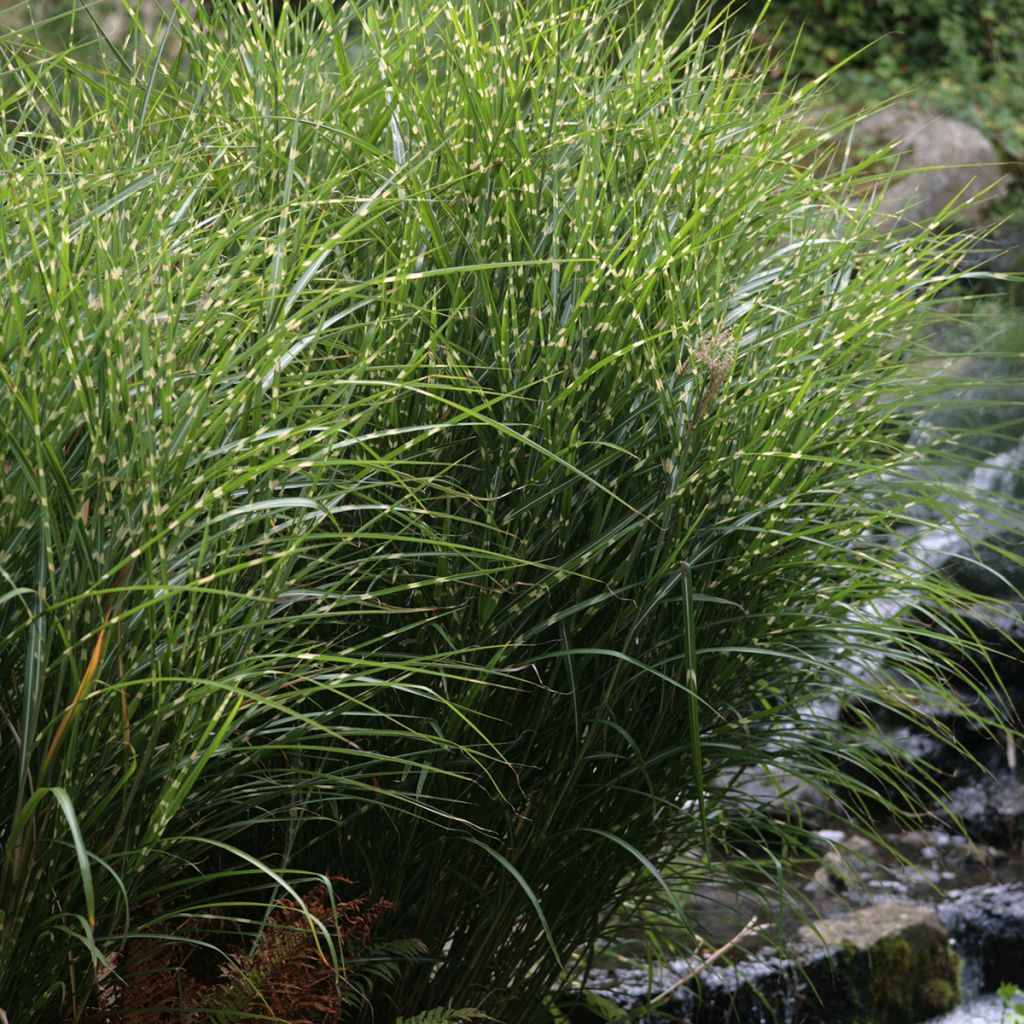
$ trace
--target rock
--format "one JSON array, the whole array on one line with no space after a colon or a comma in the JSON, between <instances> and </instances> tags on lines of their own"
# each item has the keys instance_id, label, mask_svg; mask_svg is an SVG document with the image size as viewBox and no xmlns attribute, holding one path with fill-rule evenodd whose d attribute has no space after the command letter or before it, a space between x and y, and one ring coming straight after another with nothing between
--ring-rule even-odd
<instances>
[{"instance_id":1,"label":"rock","mask_svg":"<svg viewBox=\"0 0 1024 1024\"><path fill-rule=\"evenodd\" d=\"M850 836L840 848L829 849L823 856L821 865L813 874L811 883L804 890L813 893L817 891L837 893L843 893L848 890L865 888L874 876L880 850L866 838L855 834Z\"/></svg>"},{"instance_id":2,"label":"rock","mask_svg":"<svg viewBox=\"0 0 1024 1024\"><path fill-rule=\"evenodd\" d=\"M962 271L995 274L1018 274L1024 270L1024 223L1009 223L1000 226L981 237L972 232L966 233L951 232L947 236L949 243L964 246L954 265ZM1024 286L1019 282L997 281L985 275L967 283L977 293L990 293L1000 288L1008 289L1012 303L1017 306L1024 295Z\"/></svg>"},{"instance_id":3,"label":"rock","mask_svg":"<svg viewBox=\"0 0 1024 1024\"><path fill-rule=\"evenodd\" d=\"M1024 764L1024 749L1002 729L989 727L969 716L945 709L936 700L932 717L954 737L958 747L941 742L938 729L933 735L908 725L888 725L887 739L906 753L921 758L936 770L939 781L950 794L956 813L962 816L972 838L1001 845L1019 845L1024 834L1024 793L1014 774ZM962 677L952 673L949 681L965 704L982 719L992 720L994 711L1016 728L1024 719L1024 603L1008 602L1001 606L974 605L943 616L932 616L927 626L943 625L951 635L969 633L984 651L984 656L966 653L936 635L928 643L936 652L956 665Z\"/></svg>"},{"instance_id":4,"label":"rock","mask_svg":"<svg viewBox=\"0 0 1024 1024\"><path fill-rule=\"evenodd\" d=\"M1017 523L1002 533L998 533L986 539L985 546L979 546L968 554L948 561L943 567L957 583L976 594L1017 599L1024 593L1024 534L1020 533L1021 526Z\"/></svg>"},{"instance_id":5,"label":"rock","mask_svg":"<svg viewBox=\"0 0 1024 1024\"><path fill-rule=\"evenodd\" d=\"M947 797L949 808L962 824L969 837L977 843L991 844L1005 850L1020 850L1024 844L1024 784L1010 772L1004 771L998 775L982 777L952 790Z\"/></svg>"},{"instance_id":6,"label":"rock","mask_svg":"<svg viewBox=\"0 0 1024 1024\"><path fill-rule=\"evenodd\" d=\"M949 944L947 930L930 909L889 903L867 908L838 918L826 919L812 929L805 925L800 931L800 939L809 944L819 937L829 951L837 985L831 997L823 1000L826 1007L846 1004L848 1021L869 1021L873 1024L909 1024L949 1010L959 1002L959 963ZM834 1019L827 1014L810 1019L826 1021Z\"/></svg>"},{"instance_id":7,"label":"rock","mask_svg":"<svg viewBox=\"0 0 1024 1024\"><path fill-rule=\"evenodd\" d=\"M787 820L795 817L811 828L816 823L823 826L834 819L828 795L818 787L787 773L776 766L752 765L740 774L735 784L736 791L743 794L752 806L780 820Z\"/></svg>"},{"instance_id":8,"label":"rock","mask_svg":"<svg viewBox=\"0 0 1024 1024\"><path fill-rule=\"evenodd\" d=\"M974 887L954 894L937 908L938 914L948 929L955 945L970 968L964 979L964 986L968 994L993 990L1004 982L1024 983L1024 883L1009 883Z\"/></svg>"},{"instance_id":9,"label":"rock","mask_svg":"<svg viewBox=\"0 0 1024 1024\"><path fill-rule=\"evenodd\" d=\"M638 1012L652 995L672 990L648 1021L666 1016L702 1024L746 1024L774 1019L807 1024L912 1024L952 1008L959 1000L959 965L942 922L929 909L888 903L820 922L813 930L805 928L789 950L790 956L758 955L728 967L711 966L685 985L674 989L674 980L693 970L693 963L677 962L650 978L644 971L609 971L593 979L599 991L626 1011ZM581 1024L591 1018L577 1013L573 1019Z\"/></svg>"},{"instance_id":10,"label":"rock","mask_svg":"<svg viewBox=\"0 0 1024 1024\"><path fill-rule=\"evenodd\" d=\"M969 543L952 546L940 567L962 586L977 594L1020 600L1024 597L1024 510L1021 505L1024 494L1024 439L1017 444L994 454L972 470L966 480L967 487L983 499L977 506L964 508L960 525Z\"/></svg>"},{"instance_id":11,"label":"rock","mask_svg":"<svg viewBox=\"0 0 1024 1024\"><path fill-rule=\"evenodd\" d=\"M898 157L899 176L891 183L881 201L880 213L920 223L930 222L951 202L959 203L985 196L958 212L956 218L963 226L976 227L984 223L984 205L1007 196L1008 188L997 152L984 134L972 126L951 117L932 115L911 104L895 104L861 119L854 130L853 143L858 149L873 151L892 144Z\"/></svg>"},{"instance_id":12,"label":"rock","mask_svg":"<svg viewBox=\"0 0 1024 1024\"><path fill-rule=\"evenodd\" d=\"M656 996L670 990L670 995L660 1003L660 1009L666 1014L688 1021L692 1020L697 999L692 988L685 985L676 987L677 981L698 966L697 961L678 960L669 962L665 967L654 966L651 971L632 968L592 971L589 977L586 990L575 994L579 1002L568 1013L571 1024L599 1024L609 1016L595 1011L591 996L608 1001L633 1017ZM633 1019L643 1020L639 1015Z\"/></svg>"}]
</instances>

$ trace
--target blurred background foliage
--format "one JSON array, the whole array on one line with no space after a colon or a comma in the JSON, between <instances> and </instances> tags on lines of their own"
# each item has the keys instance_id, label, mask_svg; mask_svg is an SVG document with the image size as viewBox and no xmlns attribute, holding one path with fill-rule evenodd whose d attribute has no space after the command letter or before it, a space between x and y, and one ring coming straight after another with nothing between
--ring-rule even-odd
<instances>
[{"instance_id":1,"label":"blurred background foliage","mask_svg":"<svg viewBox=\"0 0 1024 1024\"><path fill-rule=\"evenodd\" d=\"M774 28L779 34L773 45L780 62L788 57L790 45L798 41L793 66L802 76L814 76L838 64L846 65L832 84L846 102L872 102L910 91L936 109L975 123L1015 162L1024 158L1024 5L1017 0L779 0L770 6L762 31L767 44ZM741 8L741 16L749 18L756 6L749 3Z\"/></svg>"}]
</instances>

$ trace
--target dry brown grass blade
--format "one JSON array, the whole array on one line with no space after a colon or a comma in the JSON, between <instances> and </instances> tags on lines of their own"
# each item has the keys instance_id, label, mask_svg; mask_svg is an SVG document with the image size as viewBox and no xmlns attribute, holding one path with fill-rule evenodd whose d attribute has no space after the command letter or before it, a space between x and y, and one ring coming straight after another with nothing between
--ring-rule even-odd
<instances>
[{"instance_id":1,"label":"dry brown grass blade","mask_svg":"<svg viewBox=\"0 0 1024 1024\"><path fill-rule=\"evenodd\" d=\"M107 626L110 616L108 611L93 648L91 656L73 699L62 718L48 750L43 764L42 775L45 776L67 730L76 716L92 685L102 657Z\"/></svg>"}]
</instances>

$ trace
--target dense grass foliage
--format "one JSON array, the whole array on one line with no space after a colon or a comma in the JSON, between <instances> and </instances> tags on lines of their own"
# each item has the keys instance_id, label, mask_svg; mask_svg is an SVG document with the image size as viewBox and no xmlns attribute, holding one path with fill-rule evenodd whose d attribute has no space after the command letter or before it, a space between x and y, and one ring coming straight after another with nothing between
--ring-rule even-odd
<instances>
[{"instance_id":1,"label":"dense grass foliage","mask_svg":"<svg viewBox=\"0 0 1024 1024\"><path fill-rule=\"evenodd\" d=\"M893 531L955 501L917 467L909 429L931 386L908 327L942 283L943 264L925 238L880 237L846 202L848 178L812 172L822 144L797 122L804 96L768 96L748 41L710 48L702 31L664 43L667 7L641 23L610 1L403 2L271 23L228 4L180 28L180 47L139 37L100 66L8 36L0 181L0 679L0 1004L15 1024L83 1013L133 935L214 941L226 918L242 937L277 897L298 900L322 876L343 875L396 907L375 917L375 941L419 940L424 948L388 946L363 963L365 1004L381 1020L444 1005L481 1007L507 1023L534 1021L553 983L568 983L674 865L696 881L727 867L730 850L771 859L802 838L801 824L749 784L752 771L802 779L862 810L877 781L900 784L913 768L861 742L872 705L914 716L913 682L941 683L963 663L929 650L927 626L866 611L883 595L952 608L965 596L906 567ZM328 966L343 954L321 912L307 917ZM882 650L904 669L899 682L871 667ZM837 696L855 710L837 719L822 710ZM349 958L336 975L351 990L359 965Z\"/></svg>"}]
</instances>

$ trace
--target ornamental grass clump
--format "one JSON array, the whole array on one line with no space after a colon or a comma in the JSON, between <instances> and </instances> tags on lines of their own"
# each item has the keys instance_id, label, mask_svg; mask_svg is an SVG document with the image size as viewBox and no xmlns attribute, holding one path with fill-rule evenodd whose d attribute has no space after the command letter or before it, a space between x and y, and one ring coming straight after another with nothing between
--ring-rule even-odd
<instances>
[{"instance_id":1,"label":"ornamental grass clump","mask_svg":"<svg viewBox=\"0 0 1024 1024\"><path fill-rule=\"evenodd\" d=\"M862 741L874 706L917 717L916 683L950 704L963 659L927 647L941 626L865 613L881 597L952 609L967 598L945 579L913 573L899 552L928 509L938 517L956 499L917 467L909 426L935 385L916 367L913 322L947 278L948 244L876 234L869 211L848 209L852 172L827 172L821 144L798 120L807 96L768 93L749 37L711 46L712 25L669 39L667 4L636 18L624 2L402 0L280 14L223 3L113 50L46 52L16 33L5 37L0 192L0 677L0 1003L13 1024L83 1016L131 949L195 943L206 959L226 918L255 950L287 901L291 926L303 919L352 1019L388 1020L442 1007L475 1008L509 1024L529 1023L659 891L684 922L687 887L729 871L742 850L747 882L804 840L798 807L771 799L753 776L797 778L864 815L878 785L934 784L927 771ZM358 973L379 983L343 992L355 967L322 915L337 875L391 909L374 922L374 943L392 943L392 969Z\"/></svg>"}]
</instances>

